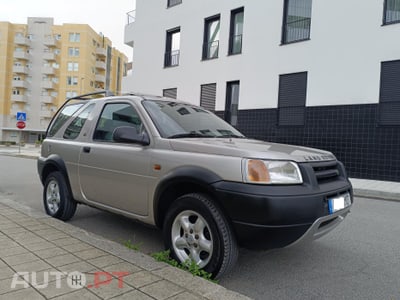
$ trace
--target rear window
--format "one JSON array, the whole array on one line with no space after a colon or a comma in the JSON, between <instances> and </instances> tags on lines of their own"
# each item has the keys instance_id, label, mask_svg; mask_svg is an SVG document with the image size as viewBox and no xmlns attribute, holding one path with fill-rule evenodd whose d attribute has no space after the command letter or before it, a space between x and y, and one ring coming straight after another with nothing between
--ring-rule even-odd
<instances>
[{"instance_id":1,"label":"rear window","mask_svg":"<svg viewBox=\"0 0 400 300\"><path fill-rule=\"evenodd\" d=\"M74 104L68 105L63 108L58 114L51 124L47 134L50 137L55 135L58 131L65 123L79 108L83 106L84 103L76 103Z\"/></svg>"}]
</instances>

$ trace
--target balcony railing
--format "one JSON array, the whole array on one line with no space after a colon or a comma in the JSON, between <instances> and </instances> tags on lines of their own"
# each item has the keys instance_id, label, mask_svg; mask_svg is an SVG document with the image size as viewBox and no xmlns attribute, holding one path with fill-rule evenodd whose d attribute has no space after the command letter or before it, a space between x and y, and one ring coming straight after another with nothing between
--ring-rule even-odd
<instances>
[{"instance_id":1,"label":"balcony railing","mask_svg":"<svg viewBox=\"0 0 400 300\"><path fill-rule=\"evenodd\" d=\"M230 54L238 54L242 52L242 34L238 35L236 35L230 36L229 53Z\"/></svg>"},{"instance_id":2,"label":"balcony railing","mask_svg":"<svg viewBox=\"0 0 400 300\"><path fill-rule=\"evenodd\" d=\"M106 69L106 63L101 61L96 61L95 66L96 68L104 70Z\"/></svg>"},{"instance_id":3,"label":"balcony railing","mask_svg":"<svg viewBox=\"0 0 400 300\"><path fill-rule=\"evenodd\" d=\"M50 67L42 67L42 73L48 75L54 75L55 73L55 72L54 68Z\"/></svg>"},{"instance_id":4,"label":"balcony railing","mask_svg":"<svg viewBox=\"0 0 400 300\"><path fill-rule=\"evenodd\" d=\"M26 81L22 80L13 80L12 83L12 87L15 88L20 88L27 89L28 87L28 85Z\"/></svg>"},{"instance_id":5,"label":"balcony railing","mask_svg":"<svg viewBox=\"0 0 400 300\"><path fill-rule=\"evenodd\" d=\"M133 11L130 11L126 13L127 15L127 25L128 25L135 22L136 18L136 10L131 10Z\"/></svg>"},{"instance_id":6,"label":"balcony railing","mask_svg":"<svg viewBox=\"0 0 400 300\"><path fill-rule=\"evenodd\" d=\"M42 95L41 98L41 102L45 103L46 104L53 104L54 97L49 95Z\"/></svg>"},{"instance_id":7,"label":"balcony railing","mask_svg":"<svg viewBox=\"0 0 400 300\"><path fill-rule=\"evenodd\" d=\"M173 50L175 51L167 52L166 51L165 56L164 65L166 67L175 66L179 65L180 50Z\"/></svg>"},{"instance_id":8,"label":"balcony railing","mask_svg":"<svg viewBox=\"0 0 400 300\"><path fill-rule=\"evenodd\" d=\"M23 66L13 66L13 73L22 74L28 74L28 68Z\"/></svg>"},{"instance_id":9,"label":"balcony railing","mask_svg":"<svg viewBox=\"0 0 400 300\"><path fill-rule=\"evenodd\" d=\"M107 54L106 49L104 48L99 48L101 47L97 48L96 49L96 54L100 56L104 56L104 58Z\"/></svg>"},{"instance_id":10,"label":"balcony railing","mask_svg":"<svg viewBox=\"0 0 400 300\"><path fill-rule=\"evenodd\" d=\"M56 60L56 56L55 53L51 52L47 52L43 54L43 59L45 60L52 61Z\"/></svg>"},{"instance_id":11,"label":"balcony railing","mask_svg":"<svg viewBox=\"0 0 400 300\"><path fill-rule=\"evenodd\" d=\"M30 58L29 54L23 51L14 51L14 58L16 59L29 60Z\"/></svg>"},{"instance_id":12,"label":"balcony railing","mask_svg":"<svg viewBox=\"0 0 400 300\"><path fill-rule=\"evenodd\" d=\"M203 59L209 59L218 58L219 46L219 40L203 44Z\"/></svg>"},{"instance_id":13,"label":"balcony railing","mask_svg":"<svg viewBox=\"0 0 400 300\"><path fill-rule=\"evenodd\" d=\"M96 74L95 77L95 81L104 83L105 81L105 76L103 75Z\"/></svg>"},{"instance_id":14,"label":"balcony railing","mask_svg":"<svg viewBox=\"0 0 400 300\"><path fill-rule=\"evenodd\" d=\"M49 110L41 110L40 113L40 117L45 118L51 118L52 116L52 112Z\"/></svg>"},{"instance_id":15,"label":"balcony railing","mask_svg":"<svg viewBox=\"0 0 400 300\"><path fill-rule=\"evenodd\" d=\"M284 25L284 29L282 43L288 43L298 41L305 40L310 38L310 32L311 18L301 18L296 20L288 22Z\"/></svg>"},{"instance_id":16,"label":"balcony railing","mask_svg":"<svg viewBox=\"0 0 400 300\"><path fill-rule=\"evenodd\" d=\"M22 95L17 95L13 94L12 96L11 94L11 101L16 102L21 102L26 103L28 98L26 97L28 96Z\"/></svg>"},{"instance_id":17,"label":"balcony railing","mask_svg":"<svg viewBox=\"0 0 400 300\"><path fill-rule=\"evenodd\" d=\"M30 40L27 38L23 36L16 36L14 39L14 43L18 45L20 45L29 46L30 44Z\"/></svg>"},{"instance_id":18,"label":"balcony railing","mask_svg":"<svg viewBox=\"0 0 400 300\"><path fill-rule=\"evenodd\" d=\"M52 36L46 36L43 42L44 44L45 45L49 47L55 47L56 45L56 39Z\"/></svg>"},{"instance_id":19,"label":"balcony railing","mask_svg":"<svg viewBox=\"0 0 400 300\"><path fill-rule=\"evenodd\" d=\"M41 84L41 87L44 89L55 89L55 83L54 85L53 81L49 80L43 80Z\"/></svg>"}]
</instances>

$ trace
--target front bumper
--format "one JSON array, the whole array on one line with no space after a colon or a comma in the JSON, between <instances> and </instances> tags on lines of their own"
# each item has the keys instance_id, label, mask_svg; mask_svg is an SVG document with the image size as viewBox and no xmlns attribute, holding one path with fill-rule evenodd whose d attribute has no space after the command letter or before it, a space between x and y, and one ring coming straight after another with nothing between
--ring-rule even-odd
<instances>
[{"instance_id":1,"label":"front bumper","mask_svg":"<svg viewBox=\"0 0 400 300\"><path fill-rule=\"evenodd\" d=\"M330 215L328 200L333 197L349 193L351 197L351 203L353 203L353 194L352 187L342 168L341 174L333 180L317 182L310 177L305 179L303 185L269 186L219 181L213 184L214 190L220 205L230 219L238 241L241 246L260 249L280 248L303 241L319 238L333 229L343 220L350 211L351 205Z\"/></svg>"}]
</instances>

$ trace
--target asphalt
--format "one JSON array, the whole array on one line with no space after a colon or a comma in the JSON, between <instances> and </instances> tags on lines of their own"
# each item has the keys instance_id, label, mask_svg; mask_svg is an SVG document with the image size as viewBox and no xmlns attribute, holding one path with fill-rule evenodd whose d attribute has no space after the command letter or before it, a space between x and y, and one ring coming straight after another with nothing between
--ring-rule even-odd
<instances>
[{"instance_id":1,"label":"asphalt","mask_svg":"<svg viewBox=\"0 0 400 300\"><path fill-rule=\"evenodd\" d=\"M149 256L71 225L49 217L43 213L17 203L2 196L0 200L0 299L81 299L172 299L176 300L209 299L249 299L248 297L227 289L219 285L155 260ZM355 196L396 201L400 201L400 183L359 179L351 178ZM27 145L20 148L16 146L0 146L0 155L6 155L36 159L40 152L40 148L33 145Z\"/></svg>"}]
</instances>

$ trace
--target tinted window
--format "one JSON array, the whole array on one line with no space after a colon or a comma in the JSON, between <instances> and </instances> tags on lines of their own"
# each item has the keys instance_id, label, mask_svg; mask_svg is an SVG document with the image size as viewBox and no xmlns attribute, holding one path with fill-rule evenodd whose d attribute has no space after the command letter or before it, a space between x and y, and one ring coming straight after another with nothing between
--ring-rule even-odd
<instances>
[{"instance_id":1,"label":"tinted window","mask_svg":"<svg viewBox=\"0 0 400 300\"><path fill-rule=\"evenodd\" d=\"M131 105L123 103L115 103L111 104L106 104L101 115L99 119L95 130L93 139L100 141L113 141L113 138L112 138L115 128L122 126L134 127L137 131L139 133L143 131L142 121L136 111Z\"/></svg>"},{"instance_id":2,"label":"tinted window","mask_svg":"<svg viewBox=\"0 0 400 300\"><path fill-rule=\"evenodd\" d=\"M59 111L59 113L50 126L51 126L48 132L48 136L52 136L56 134L57 132L73 114L84 104L82 103L75 103L77 104L72 104L64 107L60 113Z\"/></svg>"},{"instance_id":3,"label":"tinted window","mask_svg":"<svg viewBox=\"0 0 400 300\"><path fill-rule=\"evenodd\" d=\"M191 135L194 137L244 137L241 133L214 114L199 107L188 104L182 103L162 101L152 100L146 100L142 102L162 137L169 138L180 135L183 137Z\"/></svg>"},{"instance_id":4,"label":"tinted window","mask_svg":"<svg viewBox=\"0 0 400 300\"><path fill-rule=\"evenodd\" d=\"M66 139L74 139L78 137L90 113L93 109L95 104L91 104L91 105L84 109L70 124L65 131L63 137Z\"/></svg>"}]
</instances>

